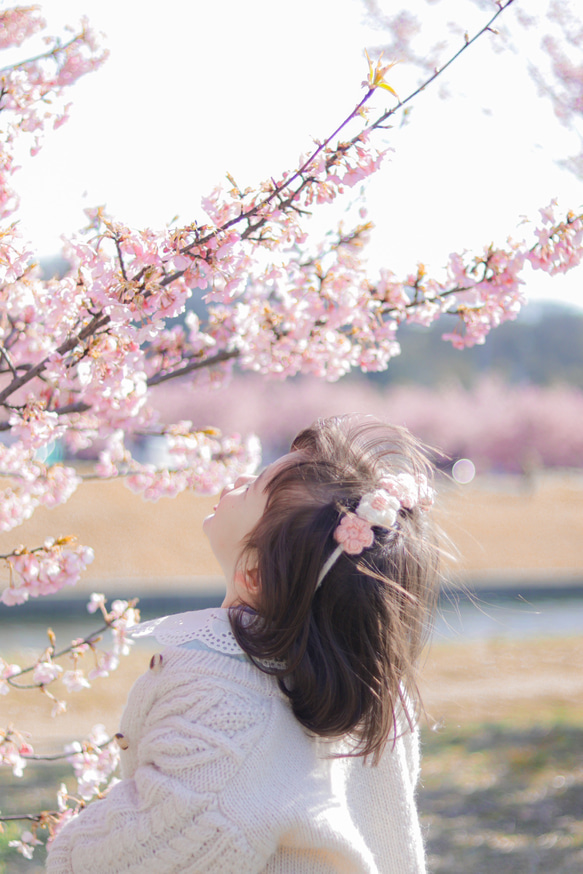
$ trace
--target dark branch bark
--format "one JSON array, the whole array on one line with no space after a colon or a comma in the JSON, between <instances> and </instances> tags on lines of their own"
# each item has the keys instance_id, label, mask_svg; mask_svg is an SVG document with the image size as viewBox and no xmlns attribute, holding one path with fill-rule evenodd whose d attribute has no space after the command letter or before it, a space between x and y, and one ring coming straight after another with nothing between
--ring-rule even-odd
<instances>
[{"instance_id":1,"label":"dark branch bark","mask_svg":"<svg viewBox=\"0 0 583 874\"><path fill-rule=\"evenodd\" d=\"M156 374L148 379L147 383L149 387L187 374L206 367L236 358L240 355L239 349L231 351L224 351L204 360L191 362L178 370L166 373L162 373Z\"/></svg>"}]
</instances>

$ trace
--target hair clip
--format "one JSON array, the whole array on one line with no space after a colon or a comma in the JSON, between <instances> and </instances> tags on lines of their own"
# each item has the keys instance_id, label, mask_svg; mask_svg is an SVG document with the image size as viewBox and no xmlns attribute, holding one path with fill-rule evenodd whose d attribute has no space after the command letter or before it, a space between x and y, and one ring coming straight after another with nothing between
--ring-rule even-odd
<instances>
[{"instance_id":1,"label":"hair clip","mask_svg":"<svg viewBox=\"0 0 583 874\"><path fill-rule=\"evenodd\" d=\"M404 473L393 475L384 475L379 482L380 488L363 496L353 514L343 515L333 535L338 544L321 569L316 586L316 591L331 568L343 552L353 555L359 554L366 548L372 546L374 539L373 525L390 530L395 524L400 508L412 509L417 506L422 510L427 510L433 503L434 493L425 476L421 475L417 477Z\"/></svg>"}]
</instances>

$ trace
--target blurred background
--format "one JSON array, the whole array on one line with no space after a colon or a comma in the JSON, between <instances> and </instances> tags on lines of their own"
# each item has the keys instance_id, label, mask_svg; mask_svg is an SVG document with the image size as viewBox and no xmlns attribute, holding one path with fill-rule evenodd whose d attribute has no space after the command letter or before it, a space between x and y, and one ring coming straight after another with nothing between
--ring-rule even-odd
<instances>
[{"instance_id":1,"label":"blurred background","mask_svg":"<svg viewBox=\"0 0 583 874\"><path fill-rule=\"evenodd\" d=\"M266 464L285 451L297 431L318 416L353 411L370 412L407 427L436 449L440 469L437 520L455 547L422 675L424 767L420 801L433 873L574 874L583 870L583 418L583 300L580 269L560 278L528 277L529 304L516 320L493 331L484 346L458 351L441 341L442 325L401 329L402 353L383 374L354 374L332 385L306 379L280 381L239 373L220 393L168 382L155 391L162 418L260 436ZM82 208L105 202L117 218L139 226L165 224L177 211L185 222L199 216L198 200L229 170L243 187L293 164L314 136L324 136L353 107L365 69L362 47L386 44L388 36L367 13L375 4L347 0L297 1L293 8L260 0L198 4L179 2L135 8L106 0L51 0L41 5L54 29L86 12L95 26L107 32L112 54L104 69L78 84L70 122L54 133L34 161L22 153L20 226L39 249L47 275L59 269L58 234L83 226ZM567 209L581 207L583 184L560 163L575 147L576 137L559 123L528 77L528 63L543 67L539 30L518 31L510 16L500 29L522 46L522 54L477 47L444 82L450 101L431 91L413 109L410 123L386 135L396 152L364 196L375 225L370 262L408 273L421 258L430 271L441 269L452 249L475 251L514 232L524 212L532 217L557 194ZM96 557L76 590L0 611L3 652L20 664L34 663L46 644L46 624L53 626L59 646L97 627L84 608L91 592L104 592L108 598L139 597L143 618L221 603L221 573L201 533L201 522L217 499L187 494L148 505L118 482L87 481L66 505L51 511L39 509L25 525L0 539L0 552L70 532L94 548ZM151 652L137 645L112 679L70 696L68 721L51 720L49 703L34 691L2 698L2 721L35 731L37 749L52 753L101 722L114 734L129 685L146 668ZM430 28L430 42L442 41L444 57L463 32L482 24L485 12L475 3L408 4ZM68 780L66 767L31 764L16 787L1 773L2 810L54 805L54 776ZM0 837L0 874L40 870L41 862L25 862L6 846L10 834ZM153 439L134 449L142 461L167 462ZM395 67L397 92L407 93L407 66ZM326 209L314 229L332 227L340 215ZM76 462L88 473L92 458ZM549 4L528 4L533 13Z\"/></svg>"}]
</instances>

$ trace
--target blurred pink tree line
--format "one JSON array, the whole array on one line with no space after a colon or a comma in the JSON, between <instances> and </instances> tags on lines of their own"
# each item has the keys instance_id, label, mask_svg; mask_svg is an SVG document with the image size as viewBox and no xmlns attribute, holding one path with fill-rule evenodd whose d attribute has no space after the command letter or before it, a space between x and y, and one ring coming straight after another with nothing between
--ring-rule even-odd
<instances>
[{"instance_id":1,"label":"blurred pink tree line","mask_svg":"<svg viewBox=\"0 0 583 874\"><path fill-rule=\"evenodd\" d=\"M187 415L200 422L214 422L226 431L254 429L262 441L264 453L274 457L285 451L292 437L304 423L320 416L353 411L373 414L405 426L444 454L441 463L445 466L459 458L471 458L478 472L528 472L541 467L581 468L583 460L583 391L573 386L510 385L498 376L483 376L469 389L456 382L440 387L406 385L379 387L363 378L349 378L330 385L314 379L301 378L281 384L246 375L238 375L220 394L210 391L191 393L176 385L167 388L156 403L167 421L174 421L177 414Z\"/></svg>"},{"instance_id":2,"label":"blurred pink tree line","mask_svg":"<svg viewBox=\"0 0 583 874\"><path fill-rule=\"evenodd\" d=\"M234 368L279 378L309 376L334 381L352 371L383 371L400 351L399 330L407 323L427 327L442 317L449 322L442 339L461 349L483 343L491 330L515 317L526 300L525 279L531 269L555 275L569 271L583 260L583 216L575 209L561 213L555 202L541 206L537 219L523 225L524 237L486 244L478 253L453 251L442 276L430 276L421 262L405 276L396 276L387 265L371 276L364 254L371 229L363 199L358 218L315 241L308 231L307 216L375 175L390 145L390 124L479 40L501 38L498 21L518 0L498 1L474 36L461 32L451 56L432 58L428 69L409 51L410 21L405 12L388 24L401 57L422 68L422 77L407 95L398 97L390 83L392 62L369 60L361 95L335 130L313 144L292 168L267 176L258 187L240 187L231 177L202 200L199 218L184 226L137 230L109 215L103 207L87 209L88 227L63 245L69 268L64 276L43 280L32 246L21 239L17 221L16 154L24 141L36 155L46 132L65 123L70 109L66 92L79 77L100 67L107 55L87 21L63 40L42 37L45 26L38 7L14 7L0 11L0 47L14 51L31 39L33 48L0 69L0 434L0 515L6 583L0 597L4 606L17 609L31 597L47 596L76 583L93 552L68 533L23 546L10 534L39 507L63 505L87 477L122 478L136 492L154 500L190 489L205 494L215 492L241 472L257 469L260 457L259 441L239 435L262 428L276 443L284 422L289 440L292 407L301 417L299 424L328 410L328 392L303 384L266 383L263 408L242 402L248 384L234 382L234 394L227 394ZM393 390L384 400L365 385L345 383L333 407L364 408L400 420L449 452L506 465L514 452L507 439L536 448L545 463L571 464L575 448L551 455L535 388L516 398L495 383L485 382L475 390L472 410L458 389L439 396L424 390ZM0 694L38 688L57 716L66 711L66 698L112 672L128 648L124 630L136 617L135 604L116 600L108 610L103 597L95 593L87 609L103 616L102 628L59 649L52 631L33 663L23 667L0 658ZM99 732L65 752L79 781L75 792L60 788L55 810L0 815L0 822L26 818L28 829L13 841L15 850L30 858L42 826L54 832L94 796L106 791L118 758L108 739ZM566 124L580 116L583 69L569 64L556 45L548 48L553 64L549 96L559 101ZM9 725L0 734L0 761L19 776L34 751L26 729ZM544 415L549 429L570 414L576 431L581 402L557 388ZM580 48L581 40L573 42L573 26L551 2L549 16L563 34L562 52ZM152 438L162 443L169 464L141 461L133 447ZM55 443L63 446L68 460L83 452L98 454L91 473L51 456ZM193 390L192 419L172 404L172 379L181 398ZM111 651L97 645L105 629L114 633ZM371 116L370 108L381 94L390 105ZM496 447L496 426L507 435ZM82 659L88 652L94 658L89 671ZM208 422L202 423L204 403L208 403ZM203 401L206 386L216 391Z\"/></svg>"}]
</instances>

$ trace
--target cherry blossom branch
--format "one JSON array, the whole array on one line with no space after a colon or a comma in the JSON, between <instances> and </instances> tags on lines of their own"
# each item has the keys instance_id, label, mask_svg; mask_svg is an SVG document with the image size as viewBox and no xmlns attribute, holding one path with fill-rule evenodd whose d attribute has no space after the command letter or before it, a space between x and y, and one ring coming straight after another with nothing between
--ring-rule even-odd
<instances>
[{"instance_id":1,"label":"cherry blossom branch","mask_svg":"<svg viewBox=\"0 0 583 874\"><path fill-rule=\"evenodd\" d=\"M83 639L73 642L69 646L58 652L54 652L50 646L43 652L51 662L64 656L83 646L87 646L93 649L93 645L101 640L101 634L112 626L112 623L106 623L100 628L88 635ZM18 674L14 674L5 678L6 682L13 688L18 690L44 688L47 684L46 682L39 682L31 684L19 684L14 682L15 677L20 677L35 670L39 662L21 669ZM50 682L52 682L58 678L56 674Z\"/></svg>"},{"instance_id":2,"label":"cherry blossom branch","mask_svg":"<svg viewBox=\"0 0 583 874\"><path fill-rule=\"evenodd\" d=\"M108 324L110 320L108 316L104 316L101 310L91 318L90 322L81 329L78 334L71 337L62 343L55 351L48 355L36 365L30 368L26 373L21 376L14 378L11 382L4 390L0 391L0 405L4 404L8 397L21 388L44 371L53 354L63 355L72 350L79 344L91 337L100 328Z\"/></svg>"},{"instance_id":3,"label":"cherry blossom branch","mask_svg":"<svg viewBox=\"0 0 583 874\"><path fill-rule=\"evenodd\" d=\"M513 4L514 0L507 0L503 3L498 1L499 9L486 24L471 38L466 37L465 44L442 66L434 71L434 73L404 99L391 109L384 113L370 126L366 130L371 131L379 127L391 116L408 103L424 90L450 66L478 39L486 32L493 32L493 25L497 18L509 7Z\"/></svg>"},{"instance_id":4,"label":"cherry blossom branch","mask_svg":"<svg viewBox=\"0 0 583 874\"><path fill-rule=\"evenodd\" d=\"M64 752L62 753L54 754L50 755L32 754L27 753L22 755L22 758L31 761L56 761L71 758L71 752ZM116 739L115 737L111 737L100 744L101 749L111 744L115 743Z\"/></svg>"},{"instance_id":5,"label":"cherry blossom branch","mask_svg":"<svg viewBox=\"0 0 583 874\"><path fill-rule=\"evenodd\" d=\"M148 378L147 382L148 386L155 386L165 381L181 377L193 372L239 357L240 353L237 349L221 352L201 360L194 361L174 371L158 373ZM91 409L91 405L80 401L57 407L49 407L49 410L54 412L61 416L76 413L82 413ZM11 429L11 424L6 421L0 423L0 431L6 431ZM0 405L7 407L9 406L0 395ZM13 391L25 384L26 380L20 383ZM33 376L39 376L38 372Z\"/></svg>"},{"instance_id":6,"label":"cherry blossom branch","mask_svg":"<svg viewBox=\"0 0 583 874\"><path fill-rule=\"evenodd\" d=\"M182 254L188 254L194 247L206 244L219 233L227 231L242 221L247 221L267 206L300 178L301 183L280 205L280 209L287 209L309 183L316 180L312 177L304 177L304 174L322 152L330 143L360 112L375 91L377 86L373 86L367 92L365 96L355 108L334 131L318 147L291 176L275 186L272 192L261 201L222 225L217 229L180 250ZM362 140L363 136L381 127L385 121L417 96L438 78L486 32L491 32L494 22L515 0L507 0L481 29L470 39L441 67L394 107L384 113L374 122L345 144L339 145L327 160L327 168L331 167L340 154L344 154ZM265 216L260 221L242 233L240 237L245 238L268 220Z\"/></svg>"},{"instance_id":7,"label":"cherry blossom branch","mask_svg":"<svg viewBox=\"0 0 583 874\"><path fill-rule=\"evenodd\" d=\"M133 610L137 604L139 599L136 598L128 602L127 606L120 616L112 614L110 618L107 618L102 626L82 639L75 640L68 646L56 652L49 646L45 651L51 662L84 647L88 647L93 650L94 644L100 642L102 633L115 626L117 622L125 617L128 610ZM41 682L23 685L14 682L14 679L34 671L38 667L38 662L21 669L18 674L14 674L5 678L6 682L13 688L18 689L30 689L43 688L47 684Z\"/></svg>"},{"instance_id":8,"label":"cherry blossom branch","mask_svg":"<svg viewBox=\"0 0 583 874\"><path fill-rule=\"evenodd\" d=\"M63 44L58 42L52 49L38 55L19 62L0 67L0 73L17 69L27 66L42 60L47 60L52 57L56 57L60 52L64 52L73 45L78 42L83 40L85 31L81 31L80 33L76 34L67 42Z\"/></svg>"},{"instance_id":9,"label":"cherry blossom branch","mask_svg":"<svg viewBox=\"0 0 583 874\"><path fill-rule=\"evenodd\" d=\"M318 180L313 176L306 173L333 140L351 120L361 114L365 105L381 82L373 78L371 66L370 86L363 98L352 111L300 166L291 176L275 186L267 196L235 217L203 236L196 232L194 241L178 249L183 256L192 253L192 258L206 260L202 253L191 251L197 247L201 247L242 221L247 221L247 227L241 235L242 240L248 238L266 224L270 216L260 215L254 223L252 218L278 200L278 209L284 212L296 208L294 202L305 187ZM500 7L485 26L437 71L395 107L382 114L377 121L347 143L340 144L325 160L326 174L339 158L357 144L370 132L376 129L400 108L410 101L432 82L484 33L489 30L496 19L514 0L509 0L506 4ZM84 327L58 346L54 354L62 356L87 340L109 324L110 318L99 309ZM4 404L11 395L41 375L46 368L51 356L47 356L19 376L13 369L13 379L0 393L0 405ZM148 384L153 385L238 356L237 351L228 353L220 353L202 361L192 362L174 371L151 376ZM112 234L118 255L122 276L127 283L127 273L123 258L119 234ZM185 270L176 270L161 280L161 285L168 285L185 274ZM83 412L91 406L80 402L63 406L69 412ZM134 284L144 272L143 268L133 280ZM292 191L290 186L299 181L298 185ZM0 429L8 430L4 422Z\"/></svg>"},{"instance_id":10,"label":"cherry blossom branch","mask_svg":"<svg viewBox=\"0 0 583 874\"><path fill-rule=\"evenodd\" d=\"M148 378L147 383L149 387L157 385L165 381L183 376L209 366L227 361L232 360L240 356L240 351L236 349L228 351L224 351L201 361L194 361L182 367L177 370L165 373L159 373Z\"/></svg>"}]
</instances>

